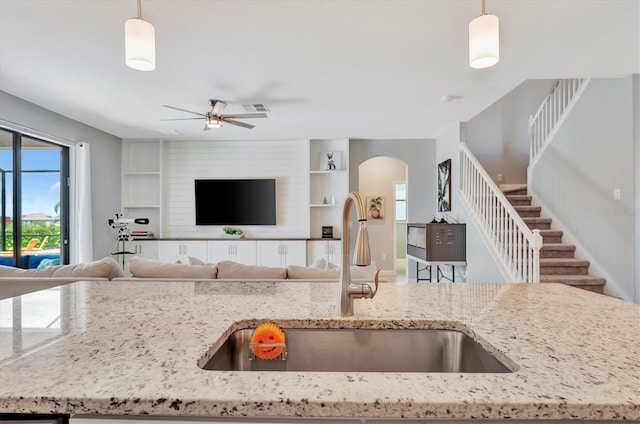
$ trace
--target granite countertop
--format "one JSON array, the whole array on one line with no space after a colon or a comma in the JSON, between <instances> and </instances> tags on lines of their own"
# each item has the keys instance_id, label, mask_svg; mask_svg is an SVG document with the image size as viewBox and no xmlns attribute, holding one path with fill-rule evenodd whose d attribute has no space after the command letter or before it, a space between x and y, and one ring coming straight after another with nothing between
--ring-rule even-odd
<instances>
[{"instance_id":1,"label":"granite countertop","mask_svg":"<svg viewBox=\"0 0 640 424\"><path fill-rule=\"evenodd\" d=\"M259 283L114 281L74 283L49 290L62 310L59 328L45 342L23 351L20 346L29 345L30 330L7 322L11 314L3 312L0 376L0 412L56 412L76 414L222 416L437 418L472 419L547 419L640 420L640 306L558 284L382 284L374 300L356 300L354 317L342 318L335 314L337 283ZM456 324L495 349L495 354L506 357L518 370L504 374L428 373L257 372L205 371L197 366L198 360L214 350L234 329L251 327L264 320L273 320L284 327L439 328ZM42 313L43 291L22 296L22 324L28 328L30 311ZM14 298L2 302L4 312L18 304ZM11 345L6 328L15 327Z\"/></svg>"}]
</instances>

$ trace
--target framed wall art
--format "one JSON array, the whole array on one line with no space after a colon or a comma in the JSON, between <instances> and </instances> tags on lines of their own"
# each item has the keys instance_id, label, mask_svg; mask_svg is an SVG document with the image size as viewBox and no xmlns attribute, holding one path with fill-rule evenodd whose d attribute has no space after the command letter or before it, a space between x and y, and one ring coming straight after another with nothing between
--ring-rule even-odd
<instances>
[{"instance_id":1,"label":"framed wall art","mask_svg":"<svg viewBox=\"0 0 640 424\"><path fill-rule=\"evenodd\" d=\"M444 212L451 211L451 158L438 164L437 173L438 171L438 212Z\"/></svg>"},{"instance_id":2,"label":"framed wall art","mask_svg":"<svg viewBox=\"0 0 640 424\"><path fill-rule=\"evenodd\" d=\"M384 219L385 209L385 200L384 196L378 195L372 196L366 196L367 219Z\"/></svg>"}]
</instances>

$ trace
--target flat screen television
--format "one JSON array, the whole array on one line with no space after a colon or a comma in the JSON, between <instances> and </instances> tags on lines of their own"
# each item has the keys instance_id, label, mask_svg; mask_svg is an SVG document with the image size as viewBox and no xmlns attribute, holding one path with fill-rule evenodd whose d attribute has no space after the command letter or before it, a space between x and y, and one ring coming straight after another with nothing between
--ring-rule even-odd
<instances>
[{"instance_id":1,"label":"flat screen television","mask_svg":"<svg viewBox=\"0 0 640 424\"><path fill-rule=\"evenodd\" d=\"M195 181L195 215L196 225L276 225L276 179L200 179Z\"/></svg>"}]
</instances>

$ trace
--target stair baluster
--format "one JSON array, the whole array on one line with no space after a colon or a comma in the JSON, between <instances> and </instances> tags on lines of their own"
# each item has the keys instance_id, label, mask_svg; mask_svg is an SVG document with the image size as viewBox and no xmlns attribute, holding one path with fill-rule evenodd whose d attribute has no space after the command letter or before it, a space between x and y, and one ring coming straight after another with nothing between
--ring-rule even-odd
<instances>
[{"instance_id":1,"label":"stair baluster","mask_svg":"<svg viewBox=\"0 0 640 424\"><path fill-rule=\"evenodd\" d=\"M531 230L477 160L465 143L460 143L460 164L461 176L460 197L480 231L506 280L512 282L527 282L536 283L540 282L540 249L542 245L542 238L538 229Z\"/></svg>"}]
</instances>

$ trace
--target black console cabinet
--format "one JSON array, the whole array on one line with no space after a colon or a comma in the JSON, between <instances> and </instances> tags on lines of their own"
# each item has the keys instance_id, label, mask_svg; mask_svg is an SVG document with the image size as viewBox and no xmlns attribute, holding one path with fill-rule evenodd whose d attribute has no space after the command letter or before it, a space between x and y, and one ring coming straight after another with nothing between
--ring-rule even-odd
<instances>
[{"instance_id":1,"label":"black console cabinet","mask_svg":"<svg viewBox=\"0 0 640 424\"><path fill-rule=\"evenodd\" d=\"M466 224L430 223L423 224L417 223L409 223L407 226L407 254L426 261L448 262L466 262Z\"/></svg>"},{"instance_id":2,"label":"black console cabinet","mask_svg":"<svg viewBox=\"0 0 640 424\"><path fill-rule=\"evenodd\" d=\"M455 265L466 266L466 224L430 223L408 223L407 228L407 257L416 261L417 281L432 281L431 266L437 266L437 282L442 278L455 282ZM440 270L440 265L451 265L451 278L445 277ZM420 278L420 271L429 271L429 277L424 279ZM420 269L419 263L426 264L426 268Z\"/></svg>"}]
</instances>

